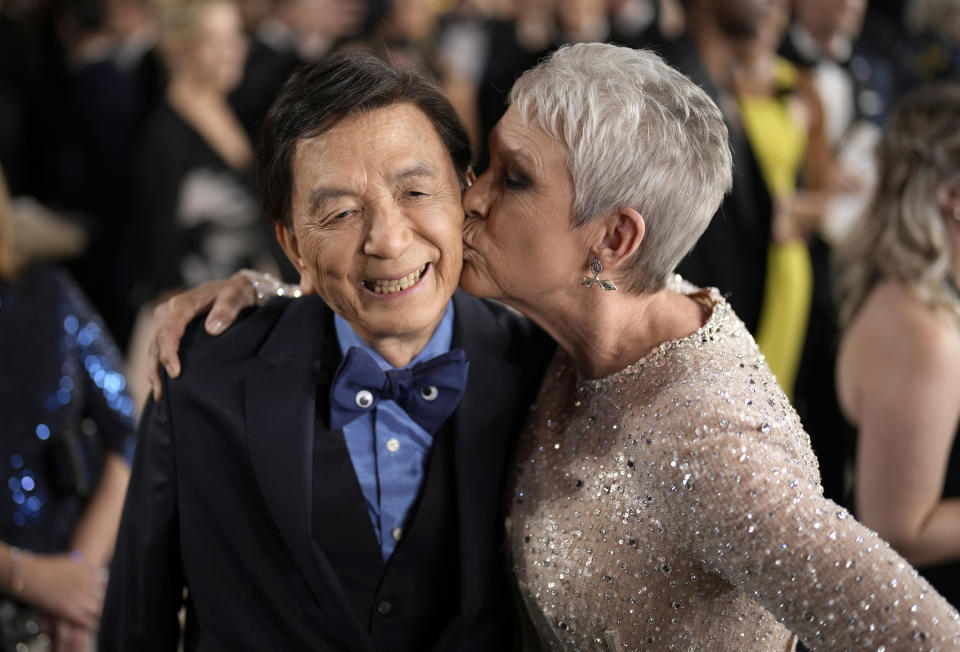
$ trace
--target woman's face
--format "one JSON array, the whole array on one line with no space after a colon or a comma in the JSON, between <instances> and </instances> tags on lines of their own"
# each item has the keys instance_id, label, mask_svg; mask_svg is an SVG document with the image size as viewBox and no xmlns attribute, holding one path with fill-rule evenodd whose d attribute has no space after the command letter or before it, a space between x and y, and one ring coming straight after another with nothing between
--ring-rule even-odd
<instances>
[{"instance_id":1,"label":"woman's face","mask_svg":"<svg viewBox=\"0 0 960 652\"><path fill-rule=\"evenodd\" d=\"M198 16L183 63L187 73L226 92L235 87L242 77L246 51L246 45L242 30L242 18L239 10L233 2L224 1L211 4L204 8Z\"/></svg>"},{"instance_id":2,"label":"woman's face","mask_svg":"<svg viewBox=\"0 0 960 652\"><path fill-rule=\"evenodd\" d=\"M510 107L490 136L490 166L464 194L463 200L466 217L464 228L464 265L460 284L467 292L480 297L495 298L527 312L576 287L587 273L589 252L586 234L588 227L575 229L570 226L575 187L566 163L567 147L537 126L524 121L515 107Z\"/></svg>"}]
</instances>

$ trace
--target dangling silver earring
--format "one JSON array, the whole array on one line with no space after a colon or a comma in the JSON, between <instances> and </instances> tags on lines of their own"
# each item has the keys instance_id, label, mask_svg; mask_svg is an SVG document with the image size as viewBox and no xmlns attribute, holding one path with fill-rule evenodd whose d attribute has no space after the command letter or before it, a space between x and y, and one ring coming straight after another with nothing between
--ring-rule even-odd
<instances>
[{"instance_id":1,"label":"dangling silver earring","mask_svg":"<svg viewBox=\"0 0 960 652\"><path fill-rule=\"evenodd\" d=\"M595 283L607 291L613 291L617 290L615 284L609 280L602 280L598 278L599 274L602 270L602 266L598 257L594 257L591 265L591 269L593 273L593 278L583 277L581 282L584 286L589 288Z\"/></svg>"}]
</instances>

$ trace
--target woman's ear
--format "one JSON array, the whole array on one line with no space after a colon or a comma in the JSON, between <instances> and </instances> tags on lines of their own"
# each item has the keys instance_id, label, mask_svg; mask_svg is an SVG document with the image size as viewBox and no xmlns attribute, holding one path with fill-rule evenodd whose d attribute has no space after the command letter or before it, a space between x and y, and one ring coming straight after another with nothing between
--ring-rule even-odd
<instances>
[{"instance_id":1,"label":"woman's ear","mask_svg":"<svg viewBox=\"0 0 960 652\"><path fill-rule=\"evenodd\" d=\"M298 239L293 229L281 222L277 222L275 226L275 231L277 239L288 259L297 270L300 275L300 289L303 294L310 294L314 293L314 289L309 270L300 252Z\"/></svg>"},{"instance_id":2,"label":"woman's ear","mask_svg":"<svg viewBox=\"0 0 960 652\"><path fill-rule=\"evenodd\" d=\"M604 221L604 230L600 247L597 253L607 270L615 270L626 260L631 258L640 247L645 235L645 220L639 212L631 208L621 208L618 212L612 215Z\"/></svg>"}]
</instances>

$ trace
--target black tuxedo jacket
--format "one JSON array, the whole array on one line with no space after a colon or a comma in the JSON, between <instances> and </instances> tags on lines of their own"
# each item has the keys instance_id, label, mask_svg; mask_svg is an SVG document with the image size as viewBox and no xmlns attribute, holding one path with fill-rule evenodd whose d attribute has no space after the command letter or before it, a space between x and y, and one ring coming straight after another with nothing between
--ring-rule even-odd
<instances>
[{"instance_id":1,"label":"black tuxedo jacket","mask_svg":"<svg viewBox=\"0 0 960 652\"><path fill-rule=\"evenodd\" d=\"M317 472L323 481L332 476L312 467L315 434L328 431L328 386L340 360L331 311L318 297L276 301L246 316L219 338L208 337L196 320L182 343L182 377L165 383L164 399L148 403L140 424L139 442L113 562L99 640L101 650L175 650L179 633L177 614L187 595L186 650L374 650L369 634L350 604L333 568L311 533L312 487ZM465 348L471 364L465 396L445 427L452 433L457 492L460 577L457 614L451 622L439 623L436 650L481 650L492 633L513 627L511 599L501 557L501 485L512 441L535 394L552 345L543 334L508 309L456 293L453 347ZM335 504L344 488L331 485L328 493Z\"/></svg>"}]
</instances>

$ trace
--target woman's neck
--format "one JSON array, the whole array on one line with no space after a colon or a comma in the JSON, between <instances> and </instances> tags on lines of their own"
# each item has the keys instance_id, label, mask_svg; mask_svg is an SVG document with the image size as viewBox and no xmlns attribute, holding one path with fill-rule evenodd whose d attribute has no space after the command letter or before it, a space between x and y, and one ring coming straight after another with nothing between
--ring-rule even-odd
<instances>
[{"instance_id":1,"label":"woman's neck","mask_svg":"<svg viewBox=\"0 0 960 652\"><path fill-rule=\"evenodd\" d=\"M637 361L662 343L689 335L701 327L707 320L702 306L686 295L670 290L661 290L652 294L640 295L623 291L608 292L596 288L582 288L582 293L570 295L565 300L559 299L549 306L515 306L539 325L571 356L581 373L588 378L601 378L614 373Z\"/></svg>"},{"instance_id":2,"label":"woman's neck","mask_svg":"<svg viewBox=\"0 0 960 652\"><path fill-rule=\"evenodd\" d=\"M166 94L169 102L177 108L186 105L207 104L212 105L226 103L226 98L220 90L208 84L203 83L189 75L182 74L173 76L168 85Z\"/></svg>"}]
</instances>

